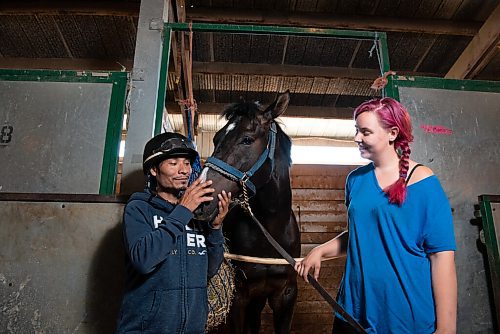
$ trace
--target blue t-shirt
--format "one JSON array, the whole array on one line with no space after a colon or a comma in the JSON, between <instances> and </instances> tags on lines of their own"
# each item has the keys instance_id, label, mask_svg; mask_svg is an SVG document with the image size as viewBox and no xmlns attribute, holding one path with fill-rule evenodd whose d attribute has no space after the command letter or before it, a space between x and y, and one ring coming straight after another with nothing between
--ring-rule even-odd
<instances>
[{"instance_id":1,"label":"blue t-shirt","mask_svg":"<svg viewBox=\"0 0 500 334\"><path fill-rule=\"evenodd\" d=\"M348 208L349 238L345 271L338 297L339 303L370 333L429 334L435 331L435 310L432 290L430 261L428 255L432 253L456 249L450 205L437 177L433 175L408 186L406 200L402 206L389 203L388 198L380 187L376 178L373 164L368 164L353 171L348 177L346 184L346 204Z\"/></svg>"}]
</instances>

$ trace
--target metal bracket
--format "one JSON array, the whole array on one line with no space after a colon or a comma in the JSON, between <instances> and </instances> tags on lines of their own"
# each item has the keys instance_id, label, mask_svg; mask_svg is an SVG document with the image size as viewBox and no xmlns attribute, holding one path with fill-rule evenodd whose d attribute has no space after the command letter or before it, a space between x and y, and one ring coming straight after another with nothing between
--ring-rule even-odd
<instances>
[{"instance_id":1,"label":"metal bracket","mask_svg":"<svg viewBox=\"0 0 500 334\"><path fill-rule=\"evenodd\" d=\"M132 71L132 81L144 81L145 79L145 72L144 68L133 68Z\"/></svg>"},{"instance_id":2,"label":"metal bracket","mask_svg":"<svg viewBox=\"0 0 500 334\"><path fill-rule=\"evenodd\" d=\"M162 31L164 26L164 22L162 18L154 18L150 20L149 29L151 30L155 30Z\"/></svg>"}]
</instances>

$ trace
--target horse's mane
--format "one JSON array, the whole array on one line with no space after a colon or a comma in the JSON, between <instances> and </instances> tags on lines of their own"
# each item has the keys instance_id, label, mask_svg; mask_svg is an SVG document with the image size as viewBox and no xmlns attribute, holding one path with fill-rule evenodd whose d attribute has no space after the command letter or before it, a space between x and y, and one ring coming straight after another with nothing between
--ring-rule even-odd
<instances>
[{"instance_id":1,"label":"horse's mane","mask_svg":"<svg viewBox=\"0 0 500 334\"><path fill-rule=\"evenodd\" d=\"M243 117L252 120L256 118L258 113L263 112L263 107L260 103L256 102L248 102L244 101L229 105L223 112L221 116L228 120L232 120L238 117ZM279 149L286 154L288 160L288 164L290 167L292 163L291 158L291 140L289 136L283 131L278 121L276 121L277 128L278 140L280 146Z\"/></svg>"},{"instance_id":2,"label":"horse's mane","mask_svg":"<svg viewBox=\"0 0 500 334\"><path fill-rule=\"evenodd\" d=\"M257 113L261 112L263 107L257 102L247 102L243 101L243 102L234 103L226 107L221 116L224 117L228 120L231 120L238 116L247 117L245 118L252 119L256 118Z\"/></svg>"}]
</instances>

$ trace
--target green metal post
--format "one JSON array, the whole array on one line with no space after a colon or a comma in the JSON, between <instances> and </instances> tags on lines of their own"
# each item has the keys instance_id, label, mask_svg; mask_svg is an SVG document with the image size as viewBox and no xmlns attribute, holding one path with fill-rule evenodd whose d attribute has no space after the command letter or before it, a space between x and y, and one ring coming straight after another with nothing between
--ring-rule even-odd
<instances>
[{"instance_id":1,"label":"green metal post","mask_svg":"<svg viewBox=\"0 0 500 334\"><path fill-rule=\"evenodd\" d=\"M157 107L155 121L155 125L154 134L156 135L160 133L161 131L163 116L163 112L165 104L165 100L166 94L168 74L169 59L171 44L171 37L172 29L165 27L163 33L163 44L161 60L160 74L159 81Z\"/></svg>"},{"instance_id":2,"label":"green metal post","mask_svg":"<svg viewBox=\"0 0 500 334\"><path fill-rule=\"evenodd\" d=\"M113 80L113 86L111 96L106 135L100 185L99 194L104 195L114 195L117 175L119 149L120 145L126 95L127 78L127 73L123 72L120 73L116 73L112 76Z\"/></svg>"}]
</instances>

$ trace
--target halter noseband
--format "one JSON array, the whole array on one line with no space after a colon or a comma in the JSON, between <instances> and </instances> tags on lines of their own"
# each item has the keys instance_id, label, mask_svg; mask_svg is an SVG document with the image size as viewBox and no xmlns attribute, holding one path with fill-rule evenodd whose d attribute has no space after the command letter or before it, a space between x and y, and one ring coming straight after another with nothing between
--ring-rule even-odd
<instances>
[{"instance_id":1,"label":"halter noseband","mask_svg":"<svg viewBox=\"0 0 500 334\"><path fill-rule=\"evenodd\" d=\"M214 157L209 157L206 161L204 166L214 170L233 181L241 184L244 189L247 188L250 190L252 196L256 194L256 188L250 179L254 174L254 173L260 169L268 157L271 162L271 171L274 170L274 156L277 130L275 121L273 121L270 127L268 141L266 149L262 153L254 165L246 172L242 172L234 167L219 159Z\"/></svg>"}]
</instances>

